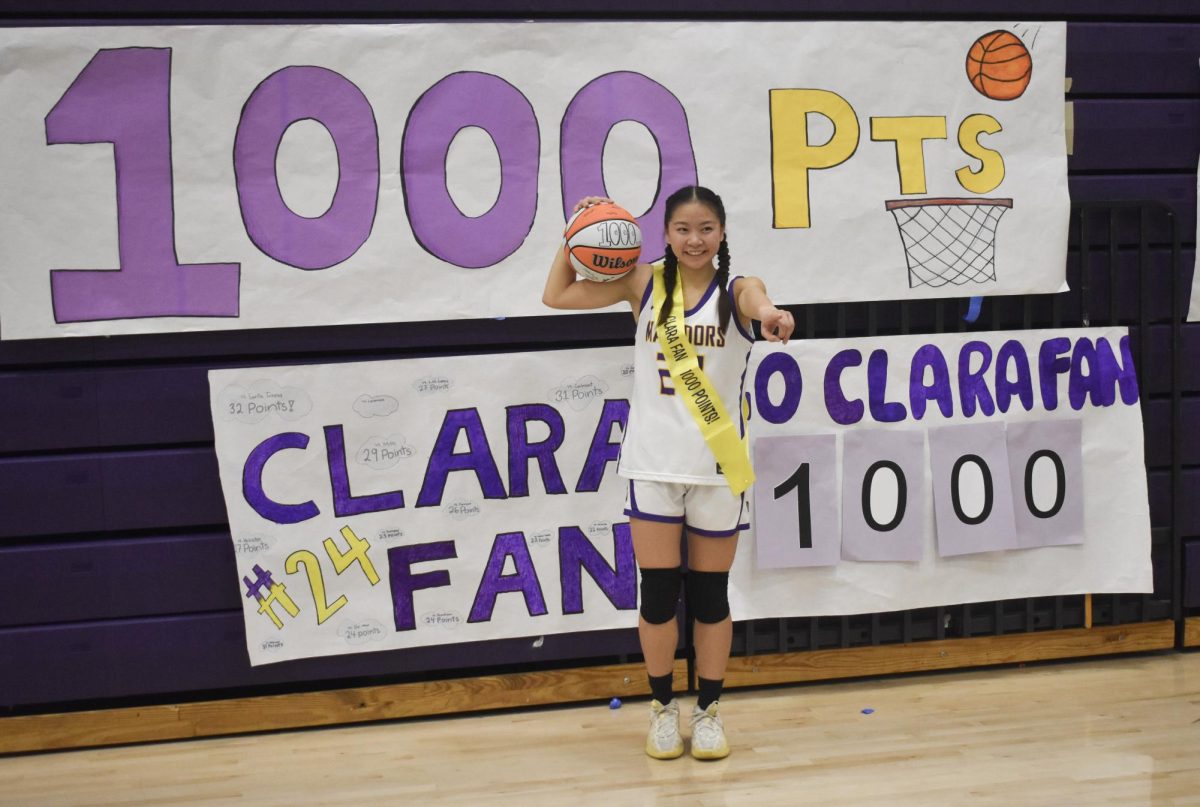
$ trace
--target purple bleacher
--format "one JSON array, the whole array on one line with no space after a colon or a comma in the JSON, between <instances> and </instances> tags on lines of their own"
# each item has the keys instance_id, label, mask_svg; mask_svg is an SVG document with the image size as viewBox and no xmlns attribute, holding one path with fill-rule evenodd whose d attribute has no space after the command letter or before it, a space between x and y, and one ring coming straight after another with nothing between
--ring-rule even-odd
<instances>
[{"instance_id":1,"label":"purple bleacher","mask_svg":"<svg viewBox=\"0 0 1200 807\"><path fill-rule=\"evenodd\" d=\"M1191 24L1079 22L1068 25L1066 74L1073 79L1071 94L1075 96L1102 95L1141 95L1200 94L1200 72L1194 69L1200 49L1200 25Z\"/></svg>"},{"instance_id":2,"label":"purple bleacher","mask_svg":"<svg viewBox=\"0 0 1200 807\"><path fill-rule=\"evenodd\" d=\"M1200 490L1200 469L1192 468L1183 470L1182 479L1182 489L1184 493L1179 504L1179 522L1176 526L1183 536L1200 536L1200 498L1187 492ZM1167 470L1151 470L1147 475L1151 522L1153 527L1167 526L1172 523L1172 506L1169 474Z\"/></svg>"},{"instance_id":3,"label":"purple bleacher","mask_svg":"<svg viewBox=\"0 0 1200 807\"><path fill-rule=\"evenodd\" d=\"M204 448L109 452L75 456L23 457L0 460L0 488L6 491L4 518L0 520L0 538L59 534L112 532L216 524L226 520L213 447Z\"/></svg>"},{"instance_id":4,"label":"purple bleacher","mask_svg":"<svg viewBox=\"0 0 1200 807\"><path fill-rule=\"evenodd\" d=\"M1151 174L1117 175L1109 174L1068 176L1068 186L1071 198L1076 202L1099 201L1139 201L1149 199L1168 205L1173 211L1178 230L1188 240L1194 235L1196 222L1196 186L1194 174ZM1134 219L1120 221L1117 240L1123 245L1136 246L1140 236ZM1150 220L1145 236L1151 243L1160 242L1170 237L1163 217L1153 216ZM1078 236L1073 222L1073 235Z\"/></svg>"},{"instance_id":5,"label":"purple bleacher","mask_svg":"<svg viewBox=\"0 0 1200 807\"><path fill-rule=\"evenodd\" d=\"M1165 467L1170 465L1171 457L1170 426L1170 402L1166 400L1154 400L1146 407L1144 420L1146 451L1146 464L1150 467ZM1200 465L1200 429L1184 429L1179 440L1174 443L1181 456L1181 462L1185 465ZM1182 420L1186 423L1200 423L1200 399L1191 398L1182 401Z\"/></svg>"},{"instance_id":6,"label":"purple bleacher","mask_svg":"<svg viewBox=\"0 0 1200 807\"><path fill-rule=\"evenodd\" d=\"M0 590L5 592L6 607L0 611L0 628L20 627L238 609L242 606L232 540L228 531L182 535L103 540L91 537L69 542L49 541L0 548ZM47 581L54 581L54 597L46 597Z\"/></svg>"},{"instance_id":7,"label":"purple bleacher","mask_svg":"<svg viewBox=\"0 0 1200 807\"><path fill-rule=\"evenodd\" d=\"M1143 100L1139 99L1116 100L1081 100L1074 102L1075 127L1074 150L1068 161L1070 170L1085 171L1120 171L1150 168L1185 171L1195 170L1197 153L1200 149L1200 99Z\"/></svg>"},{"instance_id":8,"label":"purple bleacher","mask_svg":"<svg viewBox=\"0 0 1200 807\"><path fill-rule=\"evenodd\" d=\"M1184 574L1185 582L1183 598L1185 608L1200 608L1200 540L1184 544Z\"/></svg>"},{"instance_id":9,"label":"purple bleacher","mask_svg":"<svg viewBox=\"0 0 1200 807\"><path fill-rule=\"evenodd\" d=\"M625 630L547 635L540 643L528 638L498 640L467 645L442 645L316 658L249 667L242 616L240 611L133 618L21 628L0 629L0 665L6 671L0 693L0 708L52 702L95 700L139 696L318 682L334 687L336 680L392 677L476 667L485 662L488 666L533 665L572 659L585 660L638 652L636 630Z\"/></svg>"}]
</instances>

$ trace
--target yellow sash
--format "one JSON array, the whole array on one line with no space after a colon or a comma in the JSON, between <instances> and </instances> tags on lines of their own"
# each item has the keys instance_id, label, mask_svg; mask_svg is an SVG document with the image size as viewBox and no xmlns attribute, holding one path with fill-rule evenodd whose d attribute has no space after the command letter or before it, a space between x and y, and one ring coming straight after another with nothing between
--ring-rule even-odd
<instances>
[{"instance_id":1,"label":"yellow sash","mask_svg":"<svg viewBox=\"0 0 1200 807\"><path fill-rule=\"evenodd\" d=\"M682 278L678 278L673 291L671 314L656 327L659 343L677 394L683 397L687 408L702 434L729 486L735 495L741 494L754 482L755 476L750 462L747 443L739 434L738 423L731 418L719 396L699 364L695 349L687 338L684 327L685 309ZM653 264L653 299L655 316L662 310L666 295L662 264Z\"/></svg>"}]
</instances>

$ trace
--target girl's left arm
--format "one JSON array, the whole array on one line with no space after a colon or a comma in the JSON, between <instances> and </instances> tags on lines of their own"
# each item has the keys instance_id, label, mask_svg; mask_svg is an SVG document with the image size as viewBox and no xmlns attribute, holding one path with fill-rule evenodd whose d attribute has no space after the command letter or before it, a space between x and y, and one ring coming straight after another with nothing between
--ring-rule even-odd
<instances>
[{"instance_id":1,"label":"girl's left arm","mask_svg":"<svg viewBox=\"0 0 1200 807\"><path fill-rule=\"evenodd\" d=\"M734 283L734 293L739 315L748 320L758 320L761 324L761 331L767 341L774 342L779 341L785 343L789 340L795 326L793 315L787 311L776 307L768 297L763 283L758 277L741 277Z\"/></svg>"}]
</instances>

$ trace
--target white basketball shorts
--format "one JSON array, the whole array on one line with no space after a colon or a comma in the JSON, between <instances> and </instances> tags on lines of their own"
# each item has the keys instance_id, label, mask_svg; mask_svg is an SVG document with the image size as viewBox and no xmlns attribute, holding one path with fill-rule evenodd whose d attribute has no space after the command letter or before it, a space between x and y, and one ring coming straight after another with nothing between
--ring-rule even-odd
<instances>
[{"instance_id":1,"label":"white basketball shorts","mask_svg":"<svg viewBox=\"0 0 1200 807\"><path fill-rule=\"evenodd\" d=\"M689 531L705 537L728 537L749 528L749 506L744 494L736 495L725 485L690 485L682 483L628 479L624 513L631 517L649 521L680 524Z\"/></svg>"}]
</instances>

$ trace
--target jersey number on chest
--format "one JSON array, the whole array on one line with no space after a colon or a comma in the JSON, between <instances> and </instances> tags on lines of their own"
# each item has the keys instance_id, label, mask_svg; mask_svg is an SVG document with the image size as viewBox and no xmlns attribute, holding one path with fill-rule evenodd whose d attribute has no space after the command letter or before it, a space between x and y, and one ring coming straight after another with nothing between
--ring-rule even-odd
<instances>
[{"instance_id":1,"label":"jersey number on chest","mask_svg":"<svg viewBox=\"0 0 1200 807\"><path fill-rule=\"evenodd\" d=\"M676 394L665 358L661 352L656 354L656 358L660 380L660 395L674 396ZM702 372L704 368L704 355L697 353L697 359L699 368Z\"/></svg>"}]
</instances>

